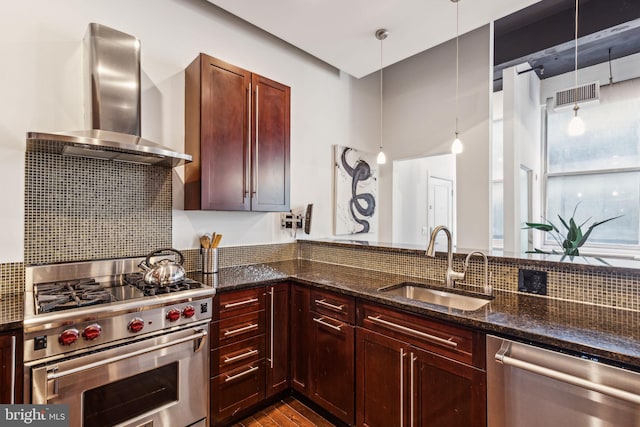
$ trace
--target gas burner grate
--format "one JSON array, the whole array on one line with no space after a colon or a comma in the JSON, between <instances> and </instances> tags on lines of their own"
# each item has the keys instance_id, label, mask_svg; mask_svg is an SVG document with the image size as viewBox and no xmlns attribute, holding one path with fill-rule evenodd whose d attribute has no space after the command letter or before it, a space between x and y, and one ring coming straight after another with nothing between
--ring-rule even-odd
<instances>
[{"instance_id":1,"label":"gas burner grate","mask_svg":"<svg viewBox=\"0 0 640 427\"><path fill-rule=\"evenodd\" d=\"M43 313L63 310L105 303L113 302L116 298L100 284L93 279L83 279L77 280L39 284L35 286L36 298L36 303L38 308L38 312Z\"/></svg>"},{"instance_id":2,"label":"gas burner grate","mask_svg":"<svg viewBox=\"0 0 640 427\"><path fill-rule=\"evenodd\" d=\"M143 273L133 273L125 275L125 281L139 289L147 296L161 295L163 294L174 293L194 289L201 288L203 285L199 282L186 278L174 284L163 286L152 285L145 282Z\"/></svg>"}]
</instances>

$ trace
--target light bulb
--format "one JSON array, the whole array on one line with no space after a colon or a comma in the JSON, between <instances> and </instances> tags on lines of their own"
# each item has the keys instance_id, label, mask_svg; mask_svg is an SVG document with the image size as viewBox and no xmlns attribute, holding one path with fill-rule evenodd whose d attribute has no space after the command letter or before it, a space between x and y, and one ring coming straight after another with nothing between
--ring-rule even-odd
<instances>
[{"instance_id":1,"label":"light bulb","mask_svg":"<svg viewBox=\"0 0 640 427\"><path fill-rule=\"evenodd\" d=\"M377 164L385 164L386 162L386 157L383 151L381 150L380 150L377 157Z\"/></svg>"},{"instance_id":2,"label":"light bulb","mask_svg":"<svg viewBox=\"0 0 640 427\"><path fill-rule=\"evenodd\" d=\"M451 152L454 154L459 154L463 152L463 145L461 141L458 137L458 135L456 132L456 137L451 146Z\"/></svg>"},{"instance_id":3,"label":"light bulb","mask_svg":"<svg viewBox=\"0 0 640 427\"><path fill-rule=\"evenodd\" d=\"M585 124L581 117L577 115L577 111L576 113L569 123L568 128L568 136L579 136L585 133Z\"/></svg>"}]
</instances>

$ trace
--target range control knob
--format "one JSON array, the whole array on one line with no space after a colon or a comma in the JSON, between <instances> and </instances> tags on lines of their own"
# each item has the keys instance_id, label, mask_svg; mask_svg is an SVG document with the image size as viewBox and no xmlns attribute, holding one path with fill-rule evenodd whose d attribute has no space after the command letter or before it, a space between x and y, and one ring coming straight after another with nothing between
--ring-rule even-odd
<instances>
[{"instance_id":1,"label":"range control knob","mask_svg":"<svg viewBox=\"0 0 640 427\"><path fill-rule=\"evenodd\" d=\"M174 308L167 311L166 317L170 322L174 322L180 319L181 314L179 310Z\"/></svg>"},{"instance_id":2,"label":"range control knob","mask_svg":"<svg viewBox=\"0 0 640 427\"><path fill-rule=\"evenodd\" d=\"M72 328L64 330L60 335L59 334L58 340L61 345L65 345L66 346L74 344L78 339L79 337L79 333L78 329Z\"/></svg>"},{"instance_id":3,"label":"range control knob","mask_svg":"<svg viewBox=\"0 0 640 427\"><path fill-rule=\"evenodd\" d=\"M144 328L144 320L140 318L133 318L129 323L127 327L128 330L133 333L136 333L140 331Z\"/></svg>"},{"instance_id":4,"label":"range control knob","mask_svg":"<svg viewBox=\"0 0 640 427\"><path fill-rule=\"evenodd\" d=\"M182 311L182 316L186 318L190 318L194 316L195 312L195 308L193 306L189 305L185 307L184 307Z\"/></svg>"},{"instance_id":5,"label":"range control knob","mask_svg":"<svg viewBox=\"0 0 640 427\"><path fill-rule=\"evenodd\" d=\"M90 341L95 339L99 337L101 333L101 327L97 324L92 324L86 327L85 327L82 333L83 338L86 340Z\"/></svg>"}]
</instances>

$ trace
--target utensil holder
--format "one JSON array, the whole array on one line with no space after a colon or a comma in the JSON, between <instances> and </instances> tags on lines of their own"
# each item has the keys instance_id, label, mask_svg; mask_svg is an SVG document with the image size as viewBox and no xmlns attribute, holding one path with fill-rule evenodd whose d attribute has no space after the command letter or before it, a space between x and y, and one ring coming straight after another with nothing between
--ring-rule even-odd
<instances>
[{"instance_id":1,"label":"utensil holder","mask_svg":"<svg viewBox=\"0 0 640 427\"><path fill-rule=\"evenodd\" d=\"M202 272L206 274L214 273L218 273L219 269L219 261L218 248L202 248Z\"/></svg>"}]
</instances>

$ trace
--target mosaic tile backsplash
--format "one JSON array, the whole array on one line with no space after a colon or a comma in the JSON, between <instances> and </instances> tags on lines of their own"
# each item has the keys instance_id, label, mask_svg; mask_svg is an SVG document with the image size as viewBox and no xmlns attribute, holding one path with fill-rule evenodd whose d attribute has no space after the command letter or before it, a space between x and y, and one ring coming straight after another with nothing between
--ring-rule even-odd
<instances>
[{"instance_id":1,"label":"mosaic tile backsplash","mask_svg":"<svg viewBox=\"0 0 640 427\"><path fill-rule=\"evenodd\" d=\"M518 268L548 271L548 299L576 301L631 310L640 311L640 273L605 271L584 271L566 266L557 266L552 263L544 263L537 267L529 263L521 266L516 262L494 260L489 263L490 273L489 284L495 289L518 293ZM300 259L323 262L432 280L443 280L446 272L446 257L427 258L424 254L401 252L377 248L369 249L300 241L298 247ZM472 258L466 281L471 284L481 286L484 279L484 266L479 258ZM463 271L463 263L461 259L454 259L454 270Z\"/></svg>"},{"instance_id":2,"label":"mosaic tile backsplash","mask_svg":"<svg viewBox=\"0 0 640 427\"><path fill-rule=\"evenodd\" d=\"M24 260L26 265L71 261L138 256L157 248L170 247L172 240L171 231L172 223L171 170L161 167L66 156L39 152L27 152L25 159L25 242Z\"/></svg>"}]
</instances>

